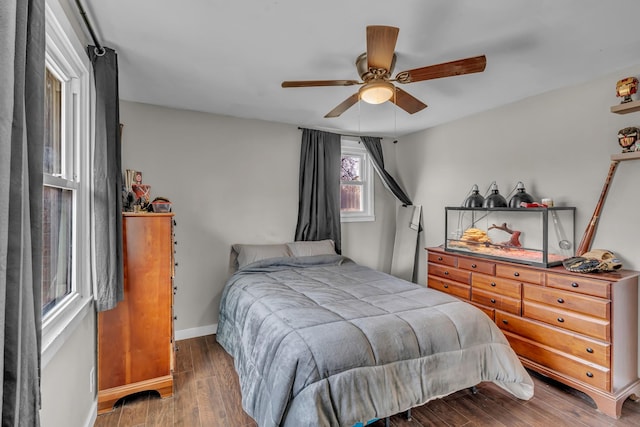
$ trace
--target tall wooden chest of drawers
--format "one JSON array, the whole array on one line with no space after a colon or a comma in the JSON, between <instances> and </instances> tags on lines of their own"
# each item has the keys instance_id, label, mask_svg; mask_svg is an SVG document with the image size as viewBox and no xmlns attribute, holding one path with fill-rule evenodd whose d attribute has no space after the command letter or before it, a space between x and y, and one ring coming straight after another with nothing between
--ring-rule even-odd
<instances>
[{"instance_id":1,"label":"tall wooden chest of drawers","mask_svg":"<svg viewBox=\"0 0 640 427\"><path fill-rule=\"evenodd\" d=\"M173 392L173 367L174 363L173 330L173 291L174 261L173 214L134 214L125 213L123 217L124 275L124 299L114 309L98 313L98 413L110 411L118 399L136 392L155 390L163 397L171 396Z\"/></svg>"},{"instance_id":2,"label":"tall wooden chest of drawers","mask_svg":"<svg viewBox=\"0 0 640 427\"><path fill-rule=\"evenodd\" d=\"M428 287L445 292L467 301L481 309L500 327L524 366L579 390L590 396L602 413L619 418L623 401L630 396L635 399L640 395L640 381L638 374L638 272L626 270L608 273L584 274L568 272L564 267L541 268L447 252L440 248L428 248Z\"/></svg>"}]
</instances>

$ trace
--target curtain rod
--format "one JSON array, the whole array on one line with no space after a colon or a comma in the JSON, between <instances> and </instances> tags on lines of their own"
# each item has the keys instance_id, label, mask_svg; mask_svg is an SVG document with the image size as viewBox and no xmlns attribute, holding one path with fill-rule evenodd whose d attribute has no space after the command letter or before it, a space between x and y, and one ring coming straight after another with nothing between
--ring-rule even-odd
<instances>
[{"instance_id":1,"label":"curtain rod","mask_svg":"<svg viewBox=\"0 0 640 427\"><path fill-rule=\"evenodd\" d=\"M96 50L96 54L100 56L104 55L105 51L104 47L100 44L94 31L89 21L86 13L83 7L80 2L80 0L76 0L75 2L77 6L87 28L94 42Z\"/></svg>"},{"instance_id":2,"label":"curtain rod","mask_svg":"<svg viewBox=\"0 0 640 427\"><path fill-rule=\"evenodd\" d=\"M345 134L337 132L332 132L334 133L338 133L342 136L352 137L356 138L360 138L361 136L362 135L357 135ZM310 129L308 128L298 127L299 130ZM331 131L326 131L329 132Z\"/></svg>"},{"instance_id":3,"label":"curtain rod","mask_svg":"<svg viewBox=\"0 0 640 427\"><path fill-rule=\"evenodd\" d=\"M365 135L360 135L344 134L340 133L341 136L351 137L358 138ZM309 128L298 127L299 130L307 129ZM399 141L395 140L393 142L394 144L398 142ZM383 139L385 138L381 137L379 138Z\"/></svg>"}]
</instances>

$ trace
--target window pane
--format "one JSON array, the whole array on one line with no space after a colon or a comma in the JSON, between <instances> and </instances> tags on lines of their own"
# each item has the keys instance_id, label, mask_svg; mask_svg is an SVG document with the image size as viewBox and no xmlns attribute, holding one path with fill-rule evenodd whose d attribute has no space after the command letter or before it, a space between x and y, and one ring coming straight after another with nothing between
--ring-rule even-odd
<instances>
[{"instance_id":1,"label":"window pane","mask_svg":"<svg viewBox=\"0 0 640 427\"><path fill-rule=\"evenodd\" d=\"M43 163L44 169L44 173L51 174L61 174L62 165L61 160L61 95L62 83L46 68L45 77L45 139Z\"/></svg>"},{"instance_id":2,"label":"window pane","mask_svg":"<svg viewBox=\"0 0 640 427\"><path fill-rule=\"evenodd\" d=\"M72 191L64 189L44 186L43 191L43 252L42 289L42 314L44 315L59 303L72 289L71 279L72 227Z\"/></svg>"},{"instance_id":3,"label":"window pane","mask_svg":"<svg viewBox=\"0 0 640 427\"><path fill-rule=\"evenodd\" d=\"M341 184L341 212L362 212L363 210L362 189L362 185Z\"/></svg>"},{"instance_id":4,"label":"window pane","mask_svg":"<svg viewBox=\"0 0 640 427\"><path fill-rule=\"evenodd\" d=\"M343 155L341 161L341 181L361 181L361 160L362 160L360 156L347 155Z\"/></svg>"}]
</instances>

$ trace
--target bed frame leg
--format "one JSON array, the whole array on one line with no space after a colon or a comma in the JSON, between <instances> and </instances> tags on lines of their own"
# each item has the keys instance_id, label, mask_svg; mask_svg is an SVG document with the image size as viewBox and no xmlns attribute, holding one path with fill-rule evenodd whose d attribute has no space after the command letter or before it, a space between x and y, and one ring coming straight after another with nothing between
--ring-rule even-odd
<instances>
[{"instance_id":1,"label":"bed frame leg","mask_svg":"<svg viewBox=\"0 0 640 427\"><path fill-rule=\"evenodd\" d=\"M385 427L390 427L390 419L391 418L387 417L385 419Z\"/></svg>"},{"instance_id":2,"label":"bed frame leg","mask_svg":"<svg viewBox=\"0 0 640 427\"><path fill-rule=\"evenodd\" d=\"M411 412L411 408L409 408L406 412L406 419L409 421L411 421L412 417Z\"/></svg>"},{"instance_id":3,"label":"bed frame leg","mask_svg":"<svg viewBox=\"0 0 640 427\"><path fill-rule=\"evenodd\" d=\"M477 386L472 386L470 389L471 393L475 395L476 393L477 395L478 391Z\"/></svg>"}]
</instances>

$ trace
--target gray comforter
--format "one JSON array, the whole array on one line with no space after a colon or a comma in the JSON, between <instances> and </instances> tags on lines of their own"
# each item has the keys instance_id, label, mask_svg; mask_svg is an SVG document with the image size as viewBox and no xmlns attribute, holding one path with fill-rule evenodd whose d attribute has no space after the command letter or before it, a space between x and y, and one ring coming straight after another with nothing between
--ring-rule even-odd
<instances>
[{"instance_id":1,"label":"gray comforter","mask_svg":"<svg viewBox=\"0 0 640 427\"><path fill-rule=\"evenodd\" d=\"M533 397L533 383L497 326L483 313L471 305L437 291L413 284L357 264L341 256L326 255L300 258L283 258L259 261L236 272L226 284L221 301L217 340L233 358L240 382L243 408L262 426L351 426L355 423L388 416L485 381L492 381L522 400Z\"/></svg>"}]
</instances>

